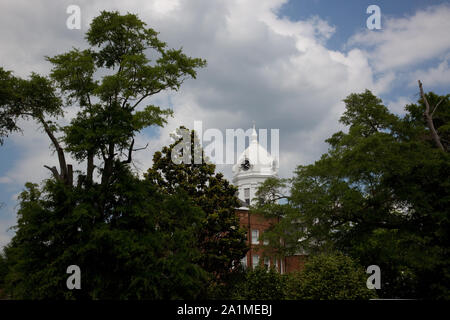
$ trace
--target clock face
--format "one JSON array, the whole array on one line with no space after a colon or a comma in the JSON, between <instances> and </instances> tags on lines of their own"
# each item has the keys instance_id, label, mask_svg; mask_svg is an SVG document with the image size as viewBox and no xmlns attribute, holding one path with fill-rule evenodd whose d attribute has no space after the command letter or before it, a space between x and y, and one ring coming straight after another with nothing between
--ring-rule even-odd
<instances>
[{"instance_id":1,"label":"clock face","mask_svg":"<svg viewBox=\"0 0 450 320\"><path fill-rule=\"evenodd\" d=\"M246 159L242 162L241 167L244 171L247 171L250 167L250 163L248 159Z\"/></svg>"}]
</instances>

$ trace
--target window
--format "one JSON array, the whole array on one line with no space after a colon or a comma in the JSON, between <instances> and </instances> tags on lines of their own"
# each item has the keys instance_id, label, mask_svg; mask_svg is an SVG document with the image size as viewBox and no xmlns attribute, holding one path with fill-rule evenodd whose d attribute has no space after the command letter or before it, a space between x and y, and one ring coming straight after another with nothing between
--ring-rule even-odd
<instances>
[{"instance_id":1,"label":"window","mask_svg":"<svg viewBox=\"0 0 450 320\"><path fill-rule=\"evenodd\" d=\"M247 205L250 205L250 188L244 188L244 200Z\"/></svg>"},{"instance_id":2,"label":"window","mask_svg":"<svg viewBox=\"0 0 450 320\"><path fill-rule=\"evenodd\" d=\"M252 230L252 244L259 244L259 230Z\"/></svg>"},{"instance_id":3,"label":"window","mask_svg":"<svg viewBox=\"0 0 450 320\"><path fill-rule=\"evenodd\" d=\"M241 260L241 264L245 270L247 267L247 256L243 257Z\"/></svg>"},{"instance_id":4,"label":"window","mask_svg":"<svg viewBox=\"0 0 450 320\"><path fill-rule=\"evenodd\" d=\"M268 270L270 267L270 261L269 257L265 257L264 260L264 265Z\"/></svg>"},{"instance_id":5,"label":"window","mask_svg":"<svg viewBox=\"0 0 450 320\"><path fill-rule=\"evenodd\" d=\"M253 259L252 263L253 267L254 268L259 265L259 256L255 254L253 255L252 256L252 261Z\"/></svg>"}]
</instances>

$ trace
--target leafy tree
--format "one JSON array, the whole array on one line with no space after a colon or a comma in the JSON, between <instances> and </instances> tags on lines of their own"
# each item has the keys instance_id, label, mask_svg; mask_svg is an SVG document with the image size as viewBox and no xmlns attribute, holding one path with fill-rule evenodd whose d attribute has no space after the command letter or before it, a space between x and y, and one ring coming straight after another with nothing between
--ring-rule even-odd
<instances>
[{"instance_id":1,"label":"leafy tree","mask_svg":"<svg viewBox=\"0 0 450 320\"><path fill-rule=\"evenodd\" d=\"M374 290L369 290L366 286L367 274L365 274L364 269L350 258L339 253L327 254L323 253L309 258L305 265L304 270L295 274L290 274L289 280L286 286L286 299L303 300L365 300L376 297Z\"/></svg>"},{"instance_id":2,"label":"leafy tree","mask_svg":"<svg viewBox=\"0 0 450 320\"><path fill-rule=\"evenodd\" d=\"M421 131L421 138L431 144L436 145L429 128L426 114L427 114L426 102L432 110L427 111L432 118L433 125L439 138L439 140L445 150L448 152L450 148L450 94L445 96L440 96L432 92L430 92L424 95L419 99L418 104L408 104L405 108L408 112L407 117L408 123L412 126Z\"/></svg>"},{"instance_id":3,"label":"leafy tree","mask_svg":"<svg viewBox=\"0 0 450 320\"><path fill-rule=\"evenodd\" d=\"M406 106L407 115L402 118L390 113L381 100L367 90L360 94L351 94L345 99L346 109L340 121L349 127L346 133L339 131L327 140L330 146L328 152L312 165L298 167L293 178L288 181L267 181L260 189L261 195L283 194L287 200L281 204L262 196L256 208L268 216L282 215L284 219L265 236L284 240L278 249L288 254L300 250L306 250L311 254L325 250L339 250L352 257L356 258L365 266L376 264L380 266L382 273L382 287L378 295L385 297L424 298L450 298L450 279L447 271L450 267L449 252L449 190L450 155L437 145L423 116L425 108L422 99L418 105ZM433 120L441 139L445 143L449 109L448 96L442 98L430 93L425 96L434 105L441 101ZM289 192L283 192L286 186Z\"/></svg>"},{"instance_id":4,"label":"leafy tree","mask_svg":"<svg viewBox=\"0 0 450 320\"><path fill-rule=\"evenodd\" d=\"M234 210L239 206L237 197L235 195L237 189L226 180L221 173L215 173L215 165L208 162L204 155L195 133L184 128L178 128L174 143L169 146L164 147L161 152L155 152L153 159L153 165L145 175L147 180L157 185L161 192L170 195L176 194L180 189L187 193L194 203L204 211L206 215L199 233L198 237L202 254L199 261L200 265L213 275L213 279L220 279L226 276L235 266L239 265L240 260L247 252L245 232L240 227L238 218ZM178 156L185 157L182 163L175 161Z\"/></svg>"},{"instance_id":5,"label":"leafy tree","mask_svg":"<svg viewBox=\"0 0 450 320\"><path fill-rule=\"evenodd\" d=\"M134 145L134 134L151 125L163 126L172 112L152 105L141 106L147 98L164 90L178 90L185 79L196 77L196 69L205 65L205 60L187 57L181 50L170 49L157 38L157 33L134 15L103 11L98 17L94 18L86 35L90 47L85 50L74 49L66 53L46 58L53 64L50 79L34 74L28 79L20 79L1 69L0 112L10 118L0 123L2 136L18 128L15 121L21 117L34 119L40 124L52 143L59 161L59 168L47 166L53 176L41 188L29 182L21 195L15 236L5 250L9 269L6 279L8 289L14 298L117 299L196 298L204 286L207 274L197 263L200 253L196 237L204 215L181 189L170 195L162 192L148 181L140 181L131 171L132 154L137 150ZM82 290L69 291L65 286L67 266L78 264L82 271ZM62 115L67 106L78 105L79 111L68 126L61 127L52 119ZM67 152L86 167L86 171L79 173L75 184L72 166L65 161ZM150 51L152 59L146 57Z\"/></svg>"},{"instance_id":6,"label":"leafy tree","mask_svg":"<svg viewBox=\"0 0 450 320\"><path fill-rule=\"evenodd\" d=\"M168 49L165 43L158 39L156 31L146 27L145 23L132 14L121 15L117 12L102 11L99 17L94 18L86 35L90 47L85 50L74 49L66 53L46 58L53 66L50 76L52 81L38 75L34 74L27 80L18 79L2 69L0 73L0 80L3 85L0 94L0 111L6 116L1 124L2 134L6 131L18 130L15 120L20 117L31 118L39 123L49 137L57 153L60 168L50 168L55 178L70 186L73 181L71 165L67 165L64 151L70 152L77 160L86 162L86 173L79 176L79 184L92 184L96 157L104 162L102 167L98 167L102 185L105 189L110 181L116 160L121 159L125 163L131 163L134 149L134 135L144 128L153 125L162 126L173 112L151 105L138 109L145 99L164 90L178 90L185 79L196 76L196 69L206 64L205 60L187 57L181 50ZM80 110L69 126L61 128L47 118L64 114L64 107L75 105L79 106ZM154 57L153 61L146 57L147 51L152 51ZM64 134L59 138L55 135L59 132ZM64 96L59 98L58 91Z\"/></svg>"},{"instance_id":7,"label":"leafy tree","mask_svg":"<svg viewBox=\"0 0 450 320\"><path fill-rule=\"evenodd\" d=\"M115 190L116 198L110 221L92 222L100 218L94 214L93 203L86 200L87 194L76 190L68 194L66 189L60 187L60 182L48 181L42 193L35 184L27 184L27 189L20 196L19 217L16 234L5 250L11 269L7 277L9 291L14 298L29 299L118 299L195 299L206 285L207 274L196 262L200 253L195 235L198 231L203 214L182 192L172 196L159 194L153 185L134 176L125 169L116 175L117 182L112 186ZM64 286L67 278L66 268L74 263L81 268L82 290L69 290Z\"/></svg>"},{"instance_id":8,"label":"leafy tree","mask_svg":"<svg viewBox=\"0 0 450 320\"><path fill-rule=\"evenodd\" d=\"M0 144L3 144L5 138L10 133L19 129L16 124L14 112L8 107L12 105L12 101L14 98L15 92L17 88L17 84L14 78L11 74L11 72L6 71L0 67Z\"/></svg>"}]
</instances>

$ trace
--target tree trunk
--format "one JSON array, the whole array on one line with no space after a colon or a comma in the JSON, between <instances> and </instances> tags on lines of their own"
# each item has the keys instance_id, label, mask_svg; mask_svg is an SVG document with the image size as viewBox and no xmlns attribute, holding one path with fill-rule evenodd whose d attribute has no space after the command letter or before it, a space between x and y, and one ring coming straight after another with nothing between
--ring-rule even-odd
<instances>
[{"instance_id":1,"label":"tree trunk","mask_svg":"<svg viewBox=\"0 0 450 320\"><path fill-rule=\"evenodd\" d=\"M112 173L114 162L114 151L115 147L114 143L110 143L109 145L108 152L108 157L105 159L104 168L101 181L102 186L106 186L109 182L109 179Z\"/></svg>"},{"instance_id":2,"label":"tree trunk","mask_svg":"<svg viewBox=\"0 0 450 320\"><path fill-rule=\"evenodd\" d=\"M44 128L45 131L49 137L53 144L56 150L58 157L60 168L60 173L55 175L56 168L50 168L46 165L45 167L52 171L53 175L62 182L67 185L72 186L73 180L73 171L71 165L67 165L63 148L60 145L57 139L48 125L41 116L39 119Z\"/></svg>"},{"instance_id":3,"label":"tree trunk","mask_svg":"<svg viewBox=\"0 0 450 320\"><path fill-rule=\"evenodd\" d=\"M88 153L87 160L87 169L86 182L89 186L92 185L93 180L94 164L94 152L90 150Z\"/></svg>"}]
</instances>

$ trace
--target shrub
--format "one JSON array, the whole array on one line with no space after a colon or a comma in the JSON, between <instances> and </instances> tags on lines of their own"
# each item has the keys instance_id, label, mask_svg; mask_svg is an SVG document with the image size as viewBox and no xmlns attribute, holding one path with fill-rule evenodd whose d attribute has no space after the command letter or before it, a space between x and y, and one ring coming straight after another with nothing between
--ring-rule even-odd
<instances>
[{"instance_id":1,"label":"shrub","mask_svg":"<svg viewBox=\"0 0 450 320\"><path fill-rule=\"evenodd\" d=\"M359 265L352 259L340 253L334 253L330 254L320 254L315 256L311 256L306 263L303 271L289 275L286 285L286 298L298 300L351 300L375 298L376 294L374 290L370 290L366 287L367 275L364 271L363 267Z\"/></svg>"},{"instance_id":2,"label":"shrub","mask_svg":"<svg viewBox=\"0 0 450 320\"><path fill-rule=\"evenodd\" d=\"M256 267L255 269L246 271L244 281L238 284L235 288L232 298L240 300L281 300L285 298L285 288L286 278L271 268L269 270L264 267Z\"/></svg>"}]
</instances>

